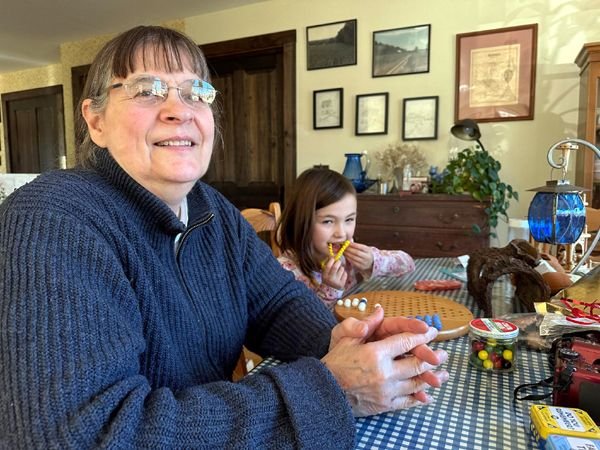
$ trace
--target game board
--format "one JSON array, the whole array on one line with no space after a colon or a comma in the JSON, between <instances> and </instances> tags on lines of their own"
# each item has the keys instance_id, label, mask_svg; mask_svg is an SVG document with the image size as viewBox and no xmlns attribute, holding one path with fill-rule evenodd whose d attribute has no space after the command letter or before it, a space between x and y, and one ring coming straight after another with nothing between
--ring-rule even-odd
<instances>
[{"instance_id":1,"label":"game board","mask_svg":"<svg viewBox=\"0 0 600 450\"><path fill-rule=\"evenodd\" d=\"M421 316L439 314L442 324L442 329L434 341L444 341L465 335L468 331L470 321L474 318L472 313L464 306L446 297L426 293L407 291L372 291L353 294L351 297L366 298L368 302L365 312L360 311L355 307L348 307L336 305L334 312L339 321L349 317L362 318L373 312L375 304L379 303L384 309L385 317L402 316Z\"/></svg>"}]
</instances>

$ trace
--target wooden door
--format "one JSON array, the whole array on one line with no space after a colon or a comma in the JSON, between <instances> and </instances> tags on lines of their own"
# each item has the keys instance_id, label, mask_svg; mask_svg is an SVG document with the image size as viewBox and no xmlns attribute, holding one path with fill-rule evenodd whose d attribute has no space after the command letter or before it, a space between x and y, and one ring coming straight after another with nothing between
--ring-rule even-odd
<instances>
[{"instance_id":1,"label":"wooden door","mask_svg":"<svg viewBox=\"0 0 600 450\"><path fill-rule=\"evenodd\" d=\"M5 142L8 158L8 173L38 173L61 167L61 158L64 162L65 151L63 97L62 86L53 86L45 88L3 94L2 99L3 115L5 119L4 124Z\"/></svg>"},{"instance_id":2,"label":"wooden door","mask_svg":"<svg viewBox=\"0 0 600 450\"><path fill-rule=\"evenodd\" d=\"M295 31L247 38L201 46L209 63L213 84L219 92L218 98L223 111L222 118L223 143L216 143L210 167L203 179L221 192L240 209L249 208L267 209L271 201L283 204L296 175L295 110Z\"/></svg>"}]
</instances>

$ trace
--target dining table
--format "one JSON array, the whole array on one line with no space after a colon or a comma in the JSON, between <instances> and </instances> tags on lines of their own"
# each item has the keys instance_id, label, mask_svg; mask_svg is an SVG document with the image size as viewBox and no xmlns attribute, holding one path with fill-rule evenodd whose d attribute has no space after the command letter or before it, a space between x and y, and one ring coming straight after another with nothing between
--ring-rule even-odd
<instances>
[{"instance_id":1,"label":"dining table","mask_svg":"<svg viewBox=\"0 0 600 450\"><path fill-rule=\"evenodd\" d=\"M530 429L529 408L535 403L549 404L551 400L523 401L513 401L514 388L522 384L535 383L548 377L551 372L548 360L548 353L530 348L520 342L514 370L510 372L486 371L469 366L470 345L468 335L449 340L431 343L430 347L444 349L449 355L448 360L441 367L449 372L450 378L441 388L429 390L434 400L432 404L356 419L356 449L465 449L537 449L538 445ZM424 258L415 260L415 272L398 277L375 277L362 282L347 292L346 296L372 291L385 290L414 291L414 283L419 280L452 279L449 273L461 270L458 258ZM520 304L514 302L514 288L508 277L501 277L493 285L492 304L495 317L511 314L526 314ZM464 284L459 289L434 292L466 306L477 317L485 317ZM265 358L255 371L282 363L272 358Z\"/></svg>"}]
</instances>

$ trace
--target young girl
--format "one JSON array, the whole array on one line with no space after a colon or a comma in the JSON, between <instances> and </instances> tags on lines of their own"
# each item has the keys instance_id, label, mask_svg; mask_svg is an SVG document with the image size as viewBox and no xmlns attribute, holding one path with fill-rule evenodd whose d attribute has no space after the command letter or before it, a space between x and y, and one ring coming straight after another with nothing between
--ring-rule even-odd
<instances>
[{"instance_id":1,"label":"young girl","mask_svg":"<svg viewBox=\"0 0 600 450\"><path fill-rule=\"evenodd\" d=\"M318 295L328 308L332 310L337 300L342 297L344 292L363 280L373 276L400 275L414 271L414 260L404 251L386 251L355 242L353 238L356 224L357 204L356 192L351 182L341 174L331 169L307 169L300 175L295 184L294 190L284 209L278 228L278 241L282 254L278 259L281 265L286 269L293 272L296 278L304 283Z\"/></svg>"}]
</instances>

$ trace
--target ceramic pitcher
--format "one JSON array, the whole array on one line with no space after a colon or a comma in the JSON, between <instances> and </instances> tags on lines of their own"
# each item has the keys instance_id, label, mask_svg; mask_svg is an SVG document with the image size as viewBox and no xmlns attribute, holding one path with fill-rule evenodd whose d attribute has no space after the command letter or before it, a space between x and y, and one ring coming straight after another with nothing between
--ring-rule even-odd
<instances>
[{"instance_id":1,"label":"ceramic pitcher","mask_svg":"<svg viewBox=\"0 0 600 450\"><path fill-rule=\"evenodd\" d=\"M343 171L343 175L348 179L363 182L365 181L367 172L369 168L370 164L370 160L367 155L366 150L361 153L345 153L346 161L345 166ZM364 169L362 163L362 157L366 158L365 159L365 164Z\"/></svg>"}]
</instances>

